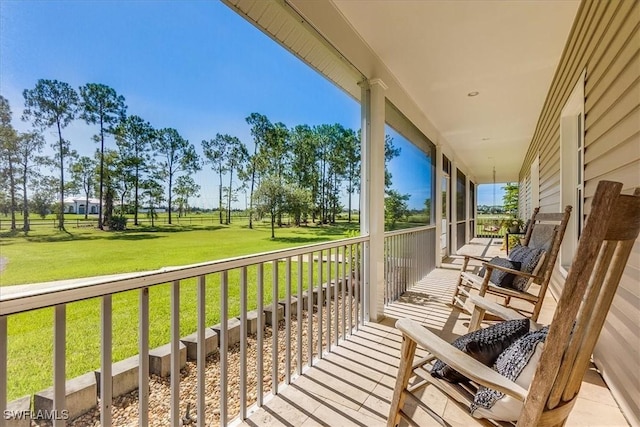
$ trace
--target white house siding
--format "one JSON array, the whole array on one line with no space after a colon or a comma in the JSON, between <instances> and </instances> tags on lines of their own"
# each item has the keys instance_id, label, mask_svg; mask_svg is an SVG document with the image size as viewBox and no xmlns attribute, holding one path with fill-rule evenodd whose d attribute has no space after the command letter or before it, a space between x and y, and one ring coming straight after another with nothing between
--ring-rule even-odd
<instances>
[{"instance_id":1,"label":"white house siding","mask_svg":"<svg viewBox=\"0 0 640 427\"><path fill-rule=\"evenodd\" d=\"M522 183L529 174L531 164L536 155L540 155L540 202L542 211L556 211L561 209L560 188L560 119L561 111L581 74L585 69L585 116L584 191L585 213L589 214L591 202L598 180L611 180L623 182L625 193L631 193L640 182L640 2L628 0L600 1L583 1L578 12L563 55L546 100L533 138L522 166L520 177ZM640 425L640 335L640 241L635 246L594 354L595 361L631 424ZM564 282L559 268L553 278L551 290L557 296Z\"/></svg>"}]
</instances>

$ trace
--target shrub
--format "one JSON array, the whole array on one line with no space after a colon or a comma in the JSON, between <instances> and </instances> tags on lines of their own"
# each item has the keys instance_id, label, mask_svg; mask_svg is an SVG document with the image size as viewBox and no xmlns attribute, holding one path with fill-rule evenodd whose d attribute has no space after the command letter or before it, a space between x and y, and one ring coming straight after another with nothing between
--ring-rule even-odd
<instances>
[{"instance_id":1,"label":"shrub","mask_svg":"<svg viewBox=\"0 0 640 427\"><path fill-rule=\"evenodd\" d=\"M127 217L125 216L114 216L109 219L108 226L111 231L122 231L126 229Z\"/></svg>"}]
</instances>

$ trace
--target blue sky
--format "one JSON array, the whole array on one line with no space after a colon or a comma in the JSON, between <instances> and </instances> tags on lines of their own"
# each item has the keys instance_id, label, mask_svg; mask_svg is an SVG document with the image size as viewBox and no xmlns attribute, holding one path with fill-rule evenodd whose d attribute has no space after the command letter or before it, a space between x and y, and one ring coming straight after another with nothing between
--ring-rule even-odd
<instances>
[{"instance_id":1,"label":"blue sky","mask_svg":"<svg viewBox=\"0 0 640 427\"><path fill-rule=\"evenodd\" d=\"M360 124L360 107L354 100L221 3L205 1L13 1L1 0L0 5L0 93L9 100L14 114L14 126L21 131L30 130L30 125L19 120L23 109L22 90L33 88L39 78L55 79L69 83L76 88L87 83L102 83L110 86L126 98L129 114L137 114L157 128L174 127L201 151L200 140L212 138L216 133L229 133L251 146L252 140L244 118L254 111L264 114L273 122L281 121L287 125L337 123L357 130ZM395 187L402 193L411 193L410 207L422 208L428 193L423 158L395 132L390 132L403 154L390 165ZM81 155L91 155L97 146L91 139L97 128L77 120L62 133ZM201 196L195 205L210 207L217 205L216 193L217 179L206 168L193 177L202 187ZM47 142L54 140L51 129L44 133ZM111 139L106 145L115 147Z\"/></svg>"}]
</instances>

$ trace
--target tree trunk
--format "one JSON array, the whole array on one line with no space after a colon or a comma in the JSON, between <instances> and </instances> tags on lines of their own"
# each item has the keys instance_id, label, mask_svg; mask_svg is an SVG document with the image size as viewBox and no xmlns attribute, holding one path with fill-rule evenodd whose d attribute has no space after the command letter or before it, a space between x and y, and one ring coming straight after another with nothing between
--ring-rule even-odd
<instances>
[{"instance_id":1,"label":"tree trunk","mask_svg":"<svg viewBox=\"0 0 640 427\"><path fill-rule=\"evenodd\" d=\"M222 202L223 193L222 176L222 170L220 167L219 178L219 218L220 224L223 224Z\"/></svg>"},{"instance_id":2,"label":"tree trunk","mask_svg":"<svg viewBox=\"0 0 640 427\"><path fill-rule=\"evenodd\" d=\"M28 205L27 188L27 167L25 166L23 173L23 231L27 232L30 228L29 227L29 219L28 221L29 213ZM26 164L26 159L25 162Z\"/></svg>"},{"instance_id":3,"label":"tree trunk","mask_svg":"<svg viewBox=\"0 0 640 427\"><path fill-rule=\"evenodd\" d=\"M353 184L351 175L350 173L348 188L348 223L351 223L352 219L352 200Z\"/></svg>"},{"instance_id":4,"label":"tree trunk","mask_svg":"<svg viewBox=\"0 0 640 427\"><path fill-rule=\"evenodd\" d=\"M11 204L10 208L11 216L11 230L15 231L17 227L16 224L16 206L17 208L16 199L16 188L14 172L13 159L13 153L9 153L8 158L8 169L10 185L10 194Z\"/></svg>"},{"instance_id":5,"label":"tree trunk","mask_svg":"<svg viewBox=\"0 0 640 427\"><path fill-rule=\"evenodd\" d=\"M275 237L275 220L276 214L273 210L271 213L271 238L274 239Z\"/></svg>"},{"instance_id":6,"label":"tree trunk","mask_svg":"<svg viewBox=\"0 0 640 427\"><path fill-rule=\"evenodd\" d=\"M102 118L101 116L100 121L101 147L100 152L100 172L99 195L99 207L98 228L102 230L103 228L103 196L104 174L104 138Z\"/></svg>"},{"instance_id":7,"label":"tree trunk","mask_svg":"<svg viewBox=\"0 0 640 427\"><path fill-rule=\"evenodd\" d=\"M252 221L253 201L253 197L255 178L255 166L253 166L252 175L249 205L249 228L252 229Z\"/></svg>"},{"instance_id":8,"label":"tree trunk","mask_svg":"<svg viewBox=\"0 0 640 427\"><path fill-rule=\"evenodd\" d=\"M227 210L228 208L227 220L227 224L231 224L231 208L232 190L232 186L233 168L230 168L230 178L229 182L228 199L228 203Z\"/></svg>"},{"instance_id":9,"label":"tree trunk","mask_svg":"<svg viewBox=\"0 0 640 427\"><path fill-rule=\"evenodd\" d=\"M139 199L139 167L136 163L135 185L134 194L134 225L138 226L138 221Z\"/></svg>"},{"instance_id":10,"label":"tree trunk","mask_svg":"<svg viewBox=\"0 0 640 427\"><path fill-rule=\"evenodd\" d=\"M168 186L169 184L168 199L168 224L172 224L172 182L173 174L169 172L169 181Z\"/></svg>"},{"instance_id":11,"label":"tree trunk","mask_svg":"<svg viewBox=\"0 0 640 427\"><path fill-rule=\"evenodd\" d=\"M63 140L61 134L61 129L59 121L57 123L57 128L59 136L60 172L60 202L59 211L58 226L59 230L65 230L64 225L64 153Z\"/></svg>"}]
</instances>

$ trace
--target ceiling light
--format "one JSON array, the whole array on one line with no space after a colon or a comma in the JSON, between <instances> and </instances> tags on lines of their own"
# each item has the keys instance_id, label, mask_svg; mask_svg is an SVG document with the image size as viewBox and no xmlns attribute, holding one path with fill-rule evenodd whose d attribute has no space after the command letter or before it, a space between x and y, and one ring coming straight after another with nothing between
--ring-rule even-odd
<instances>
[{"instance_id":1,"label":"ceiling light","mask_svg":"<svg viewBox=\"0 0 640 427\"><path fill-rule=\"evenodd\" d=\"M469 97L473 97L479 95L479 92L477 91L473 91L469 93L468 94Z\"/></svg>"}]
</instances>

